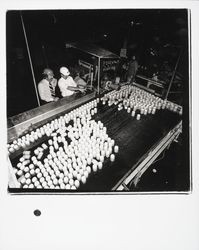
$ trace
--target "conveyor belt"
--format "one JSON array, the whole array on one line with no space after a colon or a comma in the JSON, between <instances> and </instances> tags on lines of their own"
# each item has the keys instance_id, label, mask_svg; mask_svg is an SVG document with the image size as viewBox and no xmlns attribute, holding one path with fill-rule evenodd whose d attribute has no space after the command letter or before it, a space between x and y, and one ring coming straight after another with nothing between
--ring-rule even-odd
<instances>
[{"instance_id":1,"label":"conveyor belt","mask_svg":"<svg viewBox=\"0 0 199 250\"><path fill-rule=\"evenodd\" d=\"M175 113L166 110L162 110L158 111L155 115L142 116L141 120L138 121L124 110L118 112L116 107L109 107L105 106L100 108L95 118L97 120L101 120L107 128L107 131L110 137L114 139L116 143L120 148L119 153L116 157L116 161L112 164L110 161L105 163L106 165L101 172L95 173L92 178L88 179L87 183L80 188L80 191L94 191L98 192L105 191L110 191L125 174L150 148L161 140L180 120L180 116Z\"/></svg>"},{"instance_id":2,"label":"conveyor belt","mask_svg":"<svg viewBox=\"0 0 199 250\"><path fill-rule=\"evenodd\" d=\"M118 105L111 105L113 106L103 105L101 101L98 105L98 112L91 118L96 121L101 121L107 129L108 136L116 141L115 142L119 147L119 151L114 162L111 162L109 158L104 161L102 169L91 173L88 178L86 183L81 185L75 192L109 192L115 187L134 166L142 159L144 155L157 145L166 134L170 131L181 121L181 117L177 112L173 112L166 109L157 109L155 114L141 115L141 120L136 120L136 115L132 118L131 113L127 113L127 110L122 110L118 111ZM55 190L47 189L24 189L10 188L10 192L45 192L73 192L75 191L62 189ZM10 156L12 166L15 167L20 157L20 150L18 154ZM37 143L30 146L32 152L35 148L50 138L43 136ZM61 113L54 114L59 117L67 112L62 108L60 108ZM136 113L140 113L137 109Z\"/></svg>"},{"instance_id":3,"label":"conveyor belt","mask_svg":"<svg viewBox=\"0 0 199 250\"><path fill-rule=\"evenodd\" d=\"M138 121L124 110L118 111L116 106L107 107L101 104L96 115L93 118L97 121L102 121L107 128L107 132L110 137L114 139L119 148L119 154L117 154L115 162L110 162L110 160L105 161L103 169L96 173L92 173L87 180L87 184L81 185L77 191L82 192L98 192L111 191L112 189L117 183L145 153L170 131L180 120L180 116L175 113L165 110L160 110L154 115L141 116L141 120ZM18 159L18 157L11 162L14 167ZM51 192L51 190L41 190L45 192ZM23 190L27 192L31 190ZM63 192L63 190L59 190L59 192Z\"/></svg>"},{"instance_id":4,"label":"conveyor belt","mask_svg":"<svg viewBox=\"0 0 199 250\"><path fill-rule=\"evenodd\" d=\"M10 142L27 132L34 129L34 128L46 123L48 121L53 117L54 117L62 112L65 112L70 110L94 98L95 97L95 93L91 92L92 93L88 93L85 96L79 93L76 94L72 96L63 98L59 100L56 102L51 102L34 109L27 111L12 117L8 118L7 122L8 130L8 142Z\"/></svg>"}]
</instances>

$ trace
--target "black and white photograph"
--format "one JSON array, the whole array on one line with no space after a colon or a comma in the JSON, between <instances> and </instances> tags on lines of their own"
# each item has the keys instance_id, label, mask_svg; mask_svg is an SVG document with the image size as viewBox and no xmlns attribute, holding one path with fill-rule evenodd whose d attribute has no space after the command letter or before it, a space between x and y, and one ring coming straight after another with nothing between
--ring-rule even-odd
<instances>
[{"instance_id":1,"label":"black and white photograph","mask_svg":"<svg viewBox=\"0 0 199 250\"><path fill-rule=\"evenodd\" d=\"M198 250L199 214L199 170L198 166L199 144L199 132L198 128L199 114L199 42L199 5L197 0L166 1L124 0L95 1L8 0L2 0L0 4L0 23L1 31L0 50L1 54L0 73L1 84L0 99L1 116L0 135L0 250L175 250Z\"/></svg>"},{"instance_id":2,"label":"black and white photograph","mask_svg":"<svg viewBox=\"0 0 199 250\"><path fill-rule=\"evenodd\" d=\"M170 192L190 192L192 183L191 174L190 151L191 151L189 126L190 122L190 56L189 52L190 40L190 10L185 9L115 9L69 10L65 9L55 10L9 10L6 14L6 50L7 72L7 145L9 178L8 185L8 193L117 193Z\"/></svg>"}]
</instances>

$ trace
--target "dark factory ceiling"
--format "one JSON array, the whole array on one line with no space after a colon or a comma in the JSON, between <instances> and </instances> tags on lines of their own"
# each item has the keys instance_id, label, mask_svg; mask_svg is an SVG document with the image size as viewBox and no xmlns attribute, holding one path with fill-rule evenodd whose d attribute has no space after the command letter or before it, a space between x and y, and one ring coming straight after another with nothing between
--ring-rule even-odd
<instances>
[{"instance_id":1,"label":"dark factory ceiling","mask_svg":"<svg viewBox=\"0 0 199 250\"><path fill-rule=\"evenodd\" d=\"M21 29L20 12L22 14L29 39L35 43L35 46L40 43L49 44L58 44L66 41L89 40L111 46L114 52L122 45L124 37L128 32L130 40L129 41L133 43L151 43L156 44L161 43L165 44L171 42L177 44L182 44L187 36L187 11L184 9L179 10L173 9L127 9L118 10L37 10L9 11L7 14L7 24L8 38L12 38L8 42L15 46L20 43L19 29Z\"/></svg>"}]
</instances>

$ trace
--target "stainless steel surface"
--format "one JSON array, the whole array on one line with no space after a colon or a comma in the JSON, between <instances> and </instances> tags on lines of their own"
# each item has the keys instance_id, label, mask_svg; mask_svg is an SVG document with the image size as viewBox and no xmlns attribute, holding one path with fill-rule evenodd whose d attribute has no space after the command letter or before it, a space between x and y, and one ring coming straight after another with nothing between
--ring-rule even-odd
<instances>
[{"instance_id":1,"label":"stainless steel surface","mask_svg":"<svg viewBox=\"0 0 199 250\"><path fill-rule=\"evenodd\" d=\"M57 101L58 102L52 102L31 110L12 117L8 118L8 143L12 141L20 136L26 131L30 129L36 124L52 117L57 114L71 109L86 102L91 99L95 97L95 93L91 93L84 96L80 96L79 98L75 97L73 99L71 98L66 97Z\"/></svg>"}]
</instances>

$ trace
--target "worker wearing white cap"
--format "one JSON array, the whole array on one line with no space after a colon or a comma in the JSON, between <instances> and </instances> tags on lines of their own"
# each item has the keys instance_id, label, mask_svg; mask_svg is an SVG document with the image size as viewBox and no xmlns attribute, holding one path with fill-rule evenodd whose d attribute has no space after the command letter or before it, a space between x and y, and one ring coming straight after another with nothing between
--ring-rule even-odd
<instances>
[{"instance_id":1,"label":"worker wearing white cap","mask_svg":"<svg viewBox=\"0 0 199 250\"><path fill-rule=\"evenodd\" d=\"M57 84L57 80L54 78L54 74L52 70L48 68L45 68L43 71L43 79L39 82L38 86L38 90L40 98L43 103L49 103L47 102L57 101L59 98L55 96L55 89Z\"/></svg>"},{"instance_id":2,"label":"worker wearing white cap","mask_svg":"<svg viewBox=\"0 0 199 250\"><path fill-rule=\"evenodd\" d=\"M69 68L63 67L60 68L61 77L58 82L58 86L59 86L62 97L74 95L72 94L76 93L74 92L78 90L82 91L78 88L77 89L77 84L70 75L70 73L68 69Z\"/></svg>"}]
</instances>

